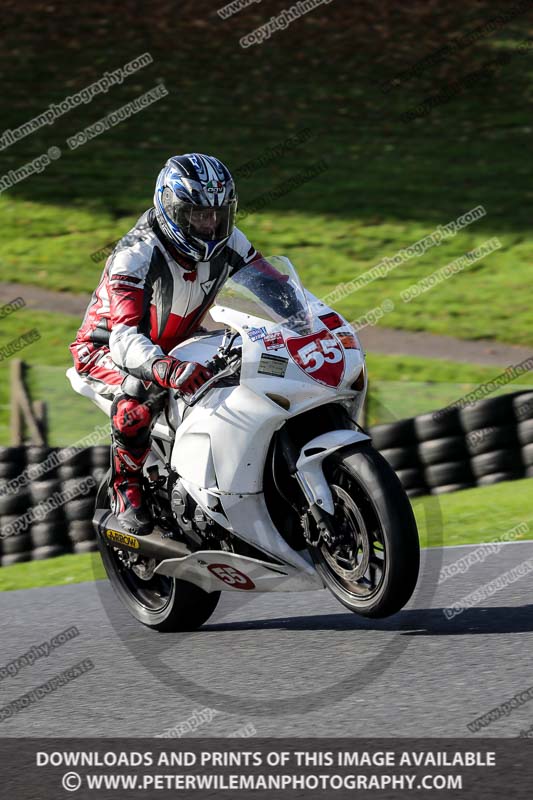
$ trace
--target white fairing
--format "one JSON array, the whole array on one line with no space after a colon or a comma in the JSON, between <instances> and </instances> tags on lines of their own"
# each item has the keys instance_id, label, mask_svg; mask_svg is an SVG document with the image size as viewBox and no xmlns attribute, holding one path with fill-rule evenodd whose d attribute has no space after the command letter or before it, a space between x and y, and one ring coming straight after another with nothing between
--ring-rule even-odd
<instances>
[{"instance_id":1,"label":"white fairing","mask_svg":"<svg viewBox=\"0 0 533 800\"><path fill-rule=\"evenodd\" d=\"M326 458L340 448L370 440L369 436L359 431L345 430L338 430L323 434L310 441L305 445L297 462L298 471L308 487L314 502L318 504L321 508L330 514L334 514L334 507L333 498L323 470L323 463Z\"/></svg>"},{"instance_id":2,"label":"white fairing","mask_svg":"<svg viewBox=\"0 0 533 800\"><path fill-rule=\"evenodd\" d=\"M285 347L276 350L275 357L287 360L284 378L258 373L258 365L262 356L267 354L261 340L251 341L246 331L264 328L267 336L280 328L277 324L230 309L215 306L210 312L214 320L241 332L243 355L240 385L232 388L213 389L189 411L181 401L176 401L178 408L170 416L180 421L172 458L172 466L185 479L204 488L217 488L220 493L234 493L241 494L261 491L266 456L274 432L281 427L287 419L319 406L343 399L354 404L357 414L362 404L366 387L360 393L346 387L330 388L308 377L289 355ZM204 361L214 354L221 336L189 340L173 350L172 354L181 359ZM345 383L352 383L363 367L364 357L360 349L345 351ZM270 398L268 394L281 396L291 403L287 411ZM213 469L217 484L204 482L208 475L213 480Z\"/></svg>"},{"instance_id":3,"label":"white fairing","mask_svg":"<svg viewBox=\"0 0 533 800\"><path fill-rule=\"evenodd\" d=\"M210 311L212 318L223 327L239 333L236 344L242 347L242 365L239 385L210 389L192 408L171 394L168 415L171 425L176 431L171 456L171 467L179 475L183 486L206 513L218 523L282 564L274 569L262 562L220 551L194 553L184 559L171 559L160 564L158 571L191 581L209 591L216 589L244 589L237 583L230 586L227 573L221 579L210 567L218 561L246 573L255 587L250 591L304 590L322 586L309 556L293 550L277 530L268 512L263 493L263 478L267 456L274 434L291 417L332 402L344 402L355 419L362 406L366 391L364 359L357 336L343 318L308 294L302 294L309 306L305 332L290 329L290 321L249 313L227 305L216 305ZM322 468L323 459L339 448L369 439L365 434L350 430L339 430L317 437L309 429L309 443L303 449L297 464L301 476L313 497L326 511L333 512L333 501ZM180 359L204 363L212 359L222 342L223 332L195 336L175 348L171 354ZM171 441L174 432L161 420L154 431L156 435Z\"/></svg>"},{"instance_id":4,"label":"white fairing","mask_svg":"<svg viewBox=\"0 0 533 800\"><path fill-rule=\"evenodd\" d=\"M218 551L201 551L182 558L168 559L158 565L156 572L192 582L208 592L224 590L257 592L286 591L303 591L323 588L322 581L313 568L308 567L308 571L286 564L276 564L245 557L237 554Z\"/></svg>"}]
</instances>

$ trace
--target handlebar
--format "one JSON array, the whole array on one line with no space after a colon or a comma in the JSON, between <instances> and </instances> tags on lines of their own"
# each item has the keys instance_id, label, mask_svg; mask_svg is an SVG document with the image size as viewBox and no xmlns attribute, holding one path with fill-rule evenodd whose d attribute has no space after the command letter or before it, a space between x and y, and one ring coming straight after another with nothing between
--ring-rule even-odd
<instances>
[{"instance_id":1,"label":"handlebar","mask_svg":"<svg viewBox=\"0 0 533 800\"><path fill-rule=\"evenodd\" d=\"M242 356L242 347L230 347L229 349L223 350L215 355L211 360L205 363L206 368L214 375L200 387L193 395L189 397L181 392L176 392L176 396L181 398L187 407L193 406L217 383L226 378L235 374L240 367Z\"/></svg>"}]
</instances>

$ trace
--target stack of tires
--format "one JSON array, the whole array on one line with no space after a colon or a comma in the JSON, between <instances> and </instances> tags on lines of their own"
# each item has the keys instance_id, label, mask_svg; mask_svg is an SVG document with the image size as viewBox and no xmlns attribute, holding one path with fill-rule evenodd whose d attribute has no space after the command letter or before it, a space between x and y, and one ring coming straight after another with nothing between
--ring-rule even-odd
<instances>
[{"instance_id":1,"label":"stack of tires","mask_svg":"<svg viewBox=\"0 0 533 800\"><path fill-rule=\"evenodd\" d=\"M435 412L372 427L370 432L374 444L396 472L409 497L431 494L441 494L533 475L533 392L521 392L488 398L464 409L447 409L443 415ZM99 446L77 451L55 451L47 447L0 447L0 556L2 565L55 556L70 552L83 553L97 549L92 520L97 485L110 467L109 446ZM14 490L10 483L26 469L30 472L26 485ZM21 519L29 510L33 512L30 525ZM20 531L12 535L14 523L18 520ZM43 464L55 452L59 457ZM89 477L93 478L92 487L86 482Z\"/></svg>"},{"instance_id":2,"label":"stack of tires","mask_svg":"<svg viewBox=\"0 0 533 800\"><path fill-rule=\"evenodd\" d=\"M442 494L469 488L476 484L469 463L469 457L459 415L456 409L450 409L447 413L440 416L430 413L415 417L414 423L418 445L418 456L423 468L424 480L431 494Z\"/></svg>"},{"instance_id":3,"label":"stack of tires","mask_svg":"<svg viewBox=\"0 0 533 800\"><path fill-rule=\"evenodd\" d=\"M67 458L60 458L66 452L45 447L30 446L26 447L0 447L0 556L2 566L24 561L45 559L73 552L80 553L96 550L97 546L92 521L96 491L100 481L109 468L109 446L99 446L73 452L69 449ZM28 478L25 485L15 490L9 485L11 480L18 477L28 468ZM17 533L11 534L16 520L20 529ZM92 487L86 483L89 477L93 478ZM22 519L27 513L28 519Z\"/></svg>"},{"instance_id":4,"label":"stack of tires","mask_svg":"<svg viewBox=\"0 0 533 800\"><path fill-rule=\"evenodd\" d=\"M64 505L67 528L67 535L72 551L76 553L90 552L97 549L94 529L92 523L95 499L98 483L109 467L109 447L95 447L79 451L67 461L60 466L58 470L62 491L72 497ZM94 478L94 484L88 491L80 492L80 485L89 477Z\"/></svg>"},{"instance_id":5,"label":"stack of tires","mask_svg":"<svg viewBox=\"0 0 533 800\"><path fill-rule=\"evenodd\" d=\"M32 554L33 560L40 560L62 555L71 551L67 533L67 524L63 506L60 501L61 487L57 466L45 471L29 483L29 495L31 510L34 516L30 531ZM36 472L38 467L48 460L56 451L47 447L29 446L27 450L28 468L34 467ZM47 508L46 503L53 503L53 507Z\"/></svg>"},{"instance_id":6,"label":"stack of tires","mask_svg":"<svg viewBox=\"0 0 533 800\"><path fill-rule=\"evenodd\" d=\"M527 392L513 398L513 410L517 428L517 435L521 450L521 456L525 471L526 477L533 477L533 392Z\"/></svg>"},{"instance_id":7,"label":"stack of tires","mask_svg":"<svg viewBox=\"0 0 533 800\"><path fill-rule=\"evenodd\" d=\"M514 403L518 401L520 396L508 394L486 399L472 406L461 409L460 417L470 458L470 464L478 486L482 486L524 477L525 473L515 416Z\"/></svg>"},{"instance_id":8,"label":"stack of tires","mask_svg":"<svg viewBox=\"0 0 533 800\"><path fill-rule=\"evenodd\" d=\"M13 491L9 484L14 478L18 478L26 467L27 447L0 447L0 544L1 564L8 565L30 560L32 556L31 552L32 548L29 530L16 535L7 534L16 520L27 512L30 505L29 492L27 487Z\"/></svg>"},{"instance_id":9,"label":"stack of tires","mask_svg":"<svg viewBox=\"0 0 533 800\"><path fill-rule=\"evenodd\" d=\"M376 426L370 430L374 447L379 450L397 474L407 494L412 497L428 494L428 489L424 477L422 466L419 459L416 439L415 420L410 418Z\"/></svg>"}]
</instances>

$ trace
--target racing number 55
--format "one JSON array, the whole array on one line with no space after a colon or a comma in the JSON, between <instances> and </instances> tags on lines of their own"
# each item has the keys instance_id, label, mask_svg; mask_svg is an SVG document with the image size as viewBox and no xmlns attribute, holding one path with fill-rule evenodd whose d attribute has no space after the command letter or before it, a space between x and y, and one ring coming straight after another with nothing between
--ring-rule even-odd
<instances>
[{"instance_id":1,"label":"racing number 55","mask_svg":"<svg viewBox=\"0 0 533 800\"><path fill-rule=\"evenodd\" d=\"M325 362L336 363L342 360L342 352L336 342L332 339L318 339L307 344L298 351L298 355L305 371L309 373L313 373L321 368Z\"/></svg>"},{"instance_id":2,"label":"racing number 55","mask_svg":"<svg viewBox=\"0 0 533 800\"><path fill-rule=\"evenodd\" d=\"M212 564L208 566L208 570L227 585L235 588L249 590L255 588L253 581L248 576L231 566L223 564Z\"/></svg>"},{"instance_id":3,"label":"racing number 55","mask_svg":"<svg viewBox=\"0 0 533 800\"><path fill-rule=\"evenodd\" d=\"M289 353L296 364L310 379L331 387L338 387L342 379L345 366L344 350L340 343L329 330L324 329L317 332L300 337L290 337L286 339L286 345Z\"/></svg>"}]
</instances>

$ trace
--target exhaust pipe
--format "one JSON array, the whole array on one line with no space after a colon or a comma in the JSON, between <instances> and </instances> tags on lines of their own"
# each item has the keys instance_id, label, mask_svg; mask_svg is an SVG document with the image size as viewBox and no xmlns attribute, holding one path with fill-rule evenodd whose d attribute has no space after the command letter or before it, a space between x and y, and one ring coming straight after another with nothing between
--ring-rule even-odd
<instances>
[{"instance_id":1,"label":"exhaust pipe","mask_svg":"<svg viewBox=\"0 0 533 800\"><path fill-rule=\"evenodd\" d=\"M125 549L147 558L154 558L159 561L170 558L183 558L192 552L185 543L177 541L165 535L163 531L157 527L149 534L136 536L124 530L118 522L116 517L109 510L96 510L94 515L93 522L97 535L107 544Z\"/></svg>"}]
</instances>

